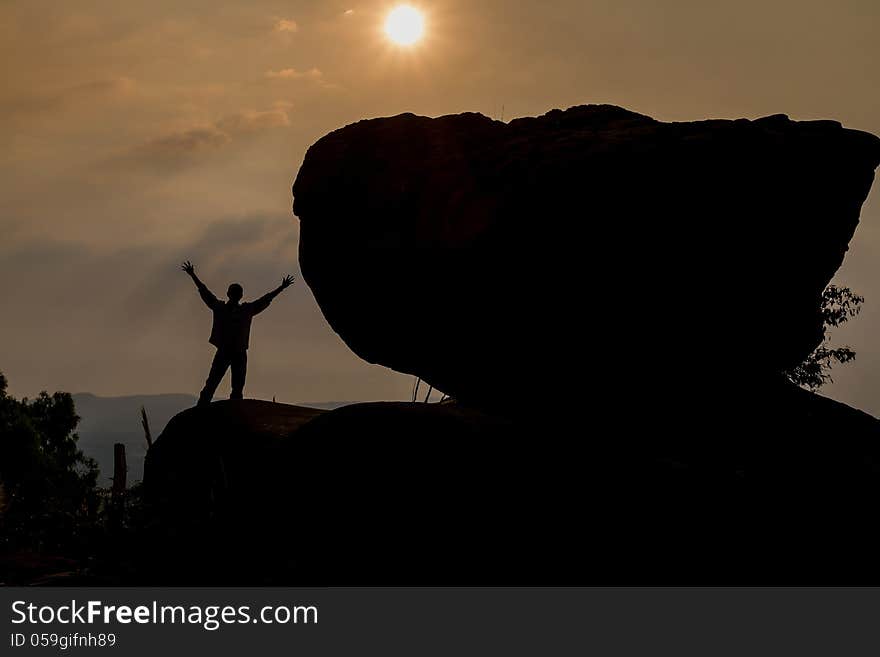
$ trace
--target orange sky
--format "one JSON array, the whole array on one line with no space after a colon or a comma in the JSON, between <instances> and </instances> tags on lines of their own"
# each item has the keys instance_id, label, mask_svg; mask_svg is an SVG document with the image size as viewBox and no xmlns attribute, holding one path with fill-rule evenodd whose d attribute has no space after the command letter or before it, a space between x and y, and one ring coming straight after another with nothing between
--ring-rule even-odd
<instances>
[{"instance_id":1,"label":"orange sky","mask_svg":"<svg viewBox=\"0 0 880 657\"><path fill-rule=\"evenodd\" d=\"M392 47L380 31L391 2L146 1L7 1L0 4L0 116L0 280L4 281L0 364L15 395L31 395L43 388L111 394L198 391L211 358L209 314L175 264L190 257L206 282L220 294L232 279L243 283L247 299L273 287L287 270L296 273L297 222L290 212L290 186L307 147L327 131L361 118L411 111L429 116L471 110L506 119L589 102L611 102L665 121L787 113L796 119L835 118L848 126L880 133L879 39L880 5L874 0L814 1L589 0L528 2L411 1L427 14L427 37L411 51ZM329 329L301 280L255 322L247 395L285 401L407 398L412 379L359 361ZM862 223L838 279L867 297L863 315L835 335L857 349L857 362L839 371L829 395L880 415L880 203L876 189L863 212Z\"/></svg>"}]
</instances>

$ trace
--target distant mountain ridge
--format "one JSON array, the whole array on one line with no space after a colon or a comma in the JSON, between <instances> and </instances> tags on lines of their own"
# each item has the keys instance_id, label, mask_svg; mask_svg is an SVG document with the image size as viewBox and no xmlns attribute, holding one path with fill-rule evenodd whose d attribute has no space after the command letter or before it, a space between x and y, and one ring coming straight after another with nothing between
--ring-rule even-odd
<instances>
[{"instance_id":1,"label":"distant mountain ridge","mask_svg":"<svg viewBox=\"0 0 880 657\"><path fill-rule=\"evenodd\" d=\"M81 419L77 429L79 436L79 445L85 455L95 459L100 467L99 485L109 486L113 463L113 443L125 443L128 468L128 484L143 479L143 464L147 446L141 424L140 413L141 405L146 409L153 440L158 437L170 419L182 411L195 405L198 397L188 394L175 394L131 395L115 397L102 397L89 393L74 393L73 398L77 413ZM330 410L356 402L304 402L297 405Z\"/></svg>"}]
</instances>

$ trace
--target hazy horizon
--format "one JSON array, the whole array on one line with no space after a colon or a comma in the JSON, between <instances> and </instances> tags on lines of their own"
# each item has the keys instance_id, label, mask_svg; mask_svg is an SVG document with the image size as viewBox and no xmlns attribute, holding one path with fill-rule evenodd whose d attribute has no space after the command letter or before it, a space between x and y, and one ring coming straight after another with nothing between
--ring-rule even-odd
<instances>
[{"instance_id":1,"label":"hazy horizon","mask_svg":"<svg viewBox=\"0 0 880 657\"><path fill-rule=\"evenodd\" d=\"M748 117L785 113L796 119L836 119L846 126L880 134L880 87L876 83L880 44L875 33L880 5L866 0L775 2L708 3L684 0L660 4L646 1L522 3L443 1L410 2L426 12L426 38L409 50L389 45L379 28L392 2L210 2L189 0L118 3L96 0L65 4L34 0L0 4L0 32L5 85L1 88L0 276L6 281L0 367L16 397L57 390L109 396L199 392L214 350L207 342L212 318L177 265L191 258L204 281L219 295L231 281L242 282L247 300L270 290L290 271L298 281L255 320L245 396L280 400L409 399L412 377L360 361L329 328L297 269L298 222L291 212L291 184L308 146L331 130L363 118L411 112L432 116L473 110L505 120L585 103L611 103L666 121ZM866 297L862 315L834 334L835 342L848 343L858 354L854 364L838 368L824 394L880 416L880 238L878 190L874 189L862 211L862 221L836 280ZM228 378L217 393L228 395Z\"/></svg>"},{"instance_id":2,"label":"hazy horizon","mask_svg":"<svg viewBox=\"0 0 880 657\"><path fill-rule=\"evenodd\" d=\"M90 396L102 400L120 400L135 399L140 400L153 398L184 397L191 399L194 403L198 398L198 394L186 392L171 392L146 394L106 395L99 395L86 391L66 391L71 393L74 398ZM328 400L330 399L316 400L299 400L298 403L305 404L311 403L321 405L344 405L354 403L361 403L371 401L383 401L381 400ZM275 400L279 403L295 403L289 401ZM223 399L222 397L215 397L215 401L219 401Z\"/></svg>"}]
</instances>

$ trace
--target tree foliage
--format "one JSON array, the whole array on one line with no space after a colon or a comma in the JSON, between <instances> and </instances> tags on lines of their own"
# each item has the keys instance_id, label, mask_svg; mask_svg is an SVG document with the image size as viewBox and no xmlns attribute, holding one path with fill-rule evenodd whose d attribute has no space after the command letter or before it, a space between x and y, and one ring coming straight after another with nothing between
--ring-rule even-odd
<instances>
[{"instance_id":1,"label":"tree foliage","mask_svg":"<svg viewBox=\"0 0 880 657\"><path fill-rule=\"evenodd\" d=\"M832 368L838 364L845 364L854 360L856 355L854 350L847 346L834 347L830 345L829 329L837 327L859 314L864 298L854 293L849 288L830 285L824 290L822 297L821 311L825 332L825 339L801 364L785 373L792 382L814 391L832 380L830 373Z\"/></svg>"},{"instance_id":2,"label":"tree foliage","mask_svg":"<svg viewBox=\"0 0 880 657\"><path fill-rule=\"evenodd\" d=\"M96 486L98 471L95 461L84 456L77 444L78 436L74 431L79 420L70 394L58 392L50 395L44 392L34 399L18 400L7 394L7 379L0 373L0 483L3 487L4 501L0 524L0 535L9 547L23 547L52 549L75 540L86 519L95 515L98 501Z\"/></svg>"}]
</instances>

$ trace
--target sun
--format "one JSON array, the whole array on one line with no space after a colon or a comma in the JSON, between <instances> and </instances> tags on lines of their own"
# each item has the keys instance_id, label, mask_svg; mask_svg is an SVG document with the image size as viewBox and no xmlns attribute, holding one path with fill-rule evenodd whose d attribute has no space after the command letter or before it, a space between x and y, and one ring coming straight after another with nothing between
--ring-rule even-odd
<instances>
[{"instance_id":1,"label":"sun","mask_svg":"<svg viewBox=\"0 0 880 657\"><path fill-rule=\"evenodd\" d=\"M398 45L407 46L413 45L421 39L425 30L425 22L423 13L409 5L398 5L388 15L384 25L384 30L389 39Z\"/></svg>"}]
</instances>

